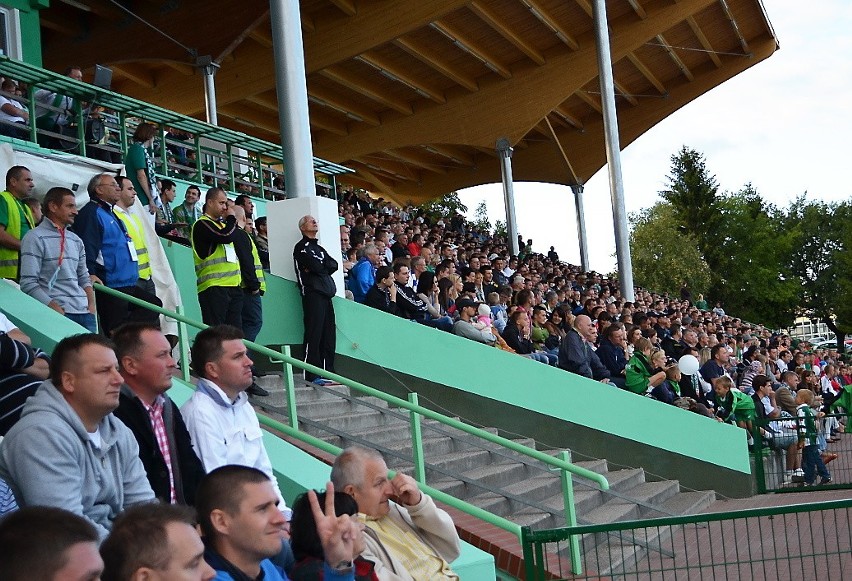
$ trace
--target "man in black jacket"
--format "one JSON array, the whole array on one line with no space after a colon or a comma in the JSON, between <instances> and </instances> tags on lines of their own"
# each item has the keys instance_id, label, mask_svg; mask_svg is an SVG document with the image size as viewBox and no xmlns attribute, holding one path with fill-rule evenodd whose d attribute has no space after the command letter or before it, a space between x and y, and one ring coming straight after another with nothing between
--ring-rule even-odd
<instances>
[{"instance_id":1,"label":"man in black jacket","mask_svg":"<svg viewBox=\"0 0 852 581\"><path fill-rule=\"evenodd\" d=\"M376 282L367 293L365 301L365 305L391 314L400 315L399 309L396 302L398 293L395 283L393 269L389 266L380 266L376 272Z\"/></svg>"},{"instance_id":2,"label":"man in black jacket","mask_svg":"<svg viewBox=\"0 0 852 581\"><path fill-rule=\"evenodd\" d=\"M194 505L196 489L204 473L203 465L193 450L190 436L177 406L165 393L171 386L175 365L169 342L156 326L142 323L129 323L117 329L113 337L121 374L125 382L121 389L118 408L113 412L133 433L139 445L139 454L150 484L157 498L166 503Z\"/></svg>"},{"instance_id":3,"label":"man in black jacket","mask_svg":"<svg viewBox=\"0 0 852 581\"><path fill-rule=\"evenodd\" d=\"M335 317L332 299L336 293L336 285L331 275L338 270L338 263L317 241L319 227L315 217L307 215L300 219L298 225L303 237L294 247L294 257L297 280L302 294L304 327L305 362L334 373L334 361L336 346L336 334ZM325 384L329 382L306 370L305 379L316 383Z\"/></svg>"},{"instance_id":4,"label":"man in black jacket","mask_svg":"<svg viewBox=\"0 0 852 581\"><path fill-rule=\"evenodd\" d=\"M581 314L577 316L573 327L562 341L559 349L558 366L570 372L605 383L610 383L611 372L603 365L592 347L597 336L597 330L591 319L586 315Z\"/></svg>"}]
</instances>

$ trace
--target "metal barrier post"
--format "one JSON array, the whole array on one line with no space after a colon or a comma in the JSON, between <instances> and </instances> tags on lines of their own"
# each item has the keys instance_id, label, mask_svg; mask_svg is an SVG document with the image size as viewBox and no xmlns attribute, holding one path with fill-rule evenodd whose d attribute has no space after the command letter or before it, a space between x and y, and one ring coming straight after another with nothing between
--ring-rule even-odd
<instances>
[{"instance_id":1,"label":"metal barrier post","mask_svg":"<svg viewBox=\"0 0 852 581\"><path fill-rule=\"evenodd\" d=\"M294 428L298 428L298 420L296 404L296 393L292 366L289 362L285 360L283 366L283 380L287 395L287 414L290 425ZM291 355L289 345L284 345L282 351L285 356L290 357Z\"/></svg>"},{"instance_id":2,"label":"metal barrier post","mask_svg":"<svg viewBox=\"0 0 852 581\"><path fill-rule=\"evenodd\" d=\"M118 111L119 123L119 130L122 154L126 154L128 147L128 137L126 119L126 114L122 111Z\"/></svg>"},{"instance_id":3,"label":"metal barrier post","mask_svg":"<svg viewBox=\"0 0 852 581\"><path fill-rule=\"evenodd\" d=\"M412 453L415 477L418 483L425 484L426 480L425 461L423 448L421 424L421 419L420 415L414 411L409 411L410 421L410 426L412 446ZM419 405L418 397L417 393L409 393L408 400L412 405Z\"/></svg>"},{"instance_id":4,"label":"metal barrier post","mask_svg":"<svg viewBox=\"0 0 852 581\"><path fill-rule=\"evenodd\" d=\"M189 340L188 327L184 321L177 319L181 367L181 373L183 381L190 382L190 369ZM180 315L184 315L184 310L182 305L175 306L175 312Z\"/></svg>"},{"instance_id":5,"label":"metal barrier post","mask_svg":"<svg viewBox=\"0 0 852 581\"><path fill-rule=\"evenodd\" d=\"M564 504L564 509L567 526L572 527L577 526L576 509L574 501L573 481L572 476L566 469L560 469ZM572 535L568 538L570 550L572 572L576 575L581 575L583 571L580 543L581 537L578 535ZM570 451L566 450L560 452L559 457L562 461L570 463L572 460Z\"/></svg>"},{"instance_id":6,"label":"metal barrier post","mask_svg":"<svg viewBox=\"0 0 852 581\"><path fill-rule=\"evenodd\" d=\"M540 578L538 574L539 570L536 566L536 562L534 556L532 542L529 537L531 531L530 527L526 526L521 529L520 538L524 564L524 569L526 573L526 581L536 581Z\"/></svg>"},{"instance_id":7,"label":"metal barrier post","mask_svg":"<svg viewBox=\"0 0 852 581\"><path fill-rule=\"evenodd\" d=\"M35 103L35 87L33 84L29 84L27 91L28 99L27 107L29 116L28 121L28 126L30 133L30 138L33 143L37 142L36 108Z\"/></svg>"},{"instance_id":8,"label":"metal barrier post","mask_svg":"<svg viewBox=\"0 0 852 581\"><path fill-rule=\"evenodd\" d=\"M766 479L763 457L763 438L760 432L760 424L752 430L752 436L754 443L753 447L755 452L754 456L755 468L755 475L757 490L759 494L764 494L767 492Z\"/></svg>"},{"instance_id":9,"label":"metal barrier post","mask_svg":"<svg viewBox=\"0 0 852 581\"><path fill-rule=\"evenodd\" d=\"M233 146L229 142L226 146L226 151L228 172L229 188L232 191L237 192L237 186L235 178L234 160L233 153Z\"/></svg>"},{"instance_id":10,"label":"metal barrier post","mask_svg":"<svg viewBox=\"0 0 852 581\"><path fill-rule=\"evenodd\" d=\"M159 124L160 136L160 154L162 166L162 175L166 177L170 176L169 172L168 159L168 151L166 141L166 135L165 124Z\"/></svg>"},{"instance_id":11,"label":"metal barrier post","mask_svg":"<svg viewBox=\"0 0 852 581\"><path fill-rule=\"evenodd\" d=\"M194 137L194 143L195 157L197 176L196 181L200 183L204 183L203 169L202 158L202 152L200 142L200 138L197 133Z\"/></svg>"},{"instance_id":12,"label":"metal barrier post","mask_svg":"<svg viewBox=\"0 0 852 581\"><path fill-rule=\"evenodd\" d=\"M85 137L86 121L86 117L84 117L82 104L78 98L73 100L74 113L77 123L78 154L85 157L86 155L86 141Z\"/></svg>"}]
</instances>

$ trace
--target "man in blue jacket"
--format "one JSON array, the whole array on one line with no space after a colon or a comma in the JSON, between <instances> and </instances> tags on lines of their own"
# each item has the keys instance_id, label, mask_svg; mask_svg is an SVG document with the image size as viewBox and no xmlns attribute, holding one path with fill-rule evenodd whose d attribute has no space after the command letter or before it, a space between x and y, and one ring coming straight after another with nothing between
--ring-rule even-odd
<instances>
[{"instance_id":1,"label":"man in blue jacket","mask_svg":"<svg viewBox=\"0 0 852 581\"><path fill-rule=\"evenodd\" d=\"M375 275L377 268L381 265L382 257L377 247L373 244L366 244L362 250L357 263L350 269L349 276L349 290L351 290L355 301L360 303L364 303L368 292L376 282Z\"/></svg>"},{"instance_id":2,"label":"man in blue jacket","mask_svg":"<svg viewBox=\"0 0 852 581\"><path fill-rule=\"evenodd\" d=\"M137 255L132 241L124 225L113 212L113 207L119 199L120 187L114 176L108 172L94 175L87 188L91 200L79 212L72 229L84 243L87 267L90 274L95 276L106 286L160 307L162 303L156 296L139 288L137 284L139 276ZM153 311L132 305L125 300L100 291L96 291L97 307L102 332L109 336L114 329L128 320L151 322L157 322L159 315Z\"/></svg>"}]
</instances>

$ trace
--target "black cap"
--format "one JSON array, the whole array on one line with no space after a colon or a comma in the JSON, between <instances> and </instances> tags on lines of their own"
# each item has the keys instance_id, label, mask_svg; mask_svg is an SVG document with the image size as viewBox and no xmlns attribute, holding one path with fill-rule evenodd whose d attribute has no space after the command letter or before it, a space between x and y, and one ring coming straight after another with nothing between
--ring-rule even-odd
<instances>
[{"instance_id":1,"label":"black cap","mask_svg":"<svg viewBox=\"0 0 852 581\"><path fill-rule=\"evenodd\" d=\"M461 298L456 301L455 304L458 310L460 310L465 307L478 307L479 303L473 300L466 298Z\"/></svg>"}]
</instances>

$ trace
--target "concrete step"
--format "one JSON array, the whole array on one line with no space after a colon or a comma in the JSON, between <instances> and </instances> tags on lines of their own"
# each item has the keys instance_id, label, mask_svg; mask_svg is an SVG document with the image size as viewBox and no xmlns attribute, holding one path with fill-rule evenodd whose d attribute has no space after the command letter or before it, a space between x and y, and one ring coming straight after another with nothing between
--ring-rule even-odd
<instances>
[{"instance_id":1,"label":"concrete step","mask_svg":"<svg viewBox=\"0 0 852 581\"><path fill-rule=\"evenodd\" d=\"M714 491L684 491L664 501L660 506L670 514L684 515L689 514L697 514L702 512L716 501L716 495ZM642 514L648 518L654 517L649 510L648 514Z\"/></svg>"},{"instance_id":2,"label":"concrete step","mask_svg":"<svg viewBox=\"0 0 852 581\"><path fill-rule=\"evenodd\" d=\"M351 400L338 397L334 397L327 399L319 399L304 401L300 401L297 394L297 411L309 418L329 416L333 414L351 413L361 410L384 409L388 408L387 403L377 398L372 397L356 398Z\"/></svg>"},{"instance_id":3,"label":"concrete step","mask_svg":"<svg viewBox=\"0 0 852 581\"><path fill-rule=\"evenodd\" d=\"M611 489L624 493L628 490L644 482L645 480L645 472L640 468L628 468L605 473ZM598 486L593 483L592 486Z\"/></svg>"},{"instance_id":4,"label":"concrete step","mask_svg":"<svg viewBox=\"0 0 852 581\"><path fill-rule=\"evenodd\" d=\"M312 426L305 425L305 431L312 434L323 433L350 433L360 430L366 430L371 431L377 427L402 426L399 430L404 430L408 423L393 415L374 410L365 411L361 410L352 412L309 418L317 423L329 428L325 430Z\"/></svg>"}]
</instances>

